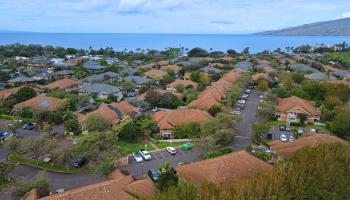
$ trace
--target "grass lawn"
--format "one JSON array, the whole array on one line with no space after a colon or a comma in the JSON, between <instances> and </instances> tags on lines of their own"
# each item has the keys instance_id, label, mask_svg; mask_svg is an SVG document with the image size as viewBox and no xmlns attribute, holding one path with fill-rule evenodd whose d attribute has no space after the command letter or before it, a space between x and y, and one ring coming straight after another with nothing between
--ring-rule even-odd
<instances>
[{"instance_id":1,"label":"grass lawn","mask_svg":"<svg viewBox=\"0 0 350 200\"><path fill-rule=\"evenodd\" d=\"M117 145L119 148L122 154L128 155L126 154L131 154L136 151L137 151L141 148L144 148L147 150L149 151L154 150L153 146L150 145L148 141L142 141L142 140L135 142L128 142L121 140L120 139L117 143ZM145 146L145 145L146 143L147 145L146 149Z\"/></svg>"},{"instance_id":2,"label":"grass lawn","mask_svg":"<svg viewBox=\"0 0 350 200\"><path fill-rule=\"evenodd\" d=\"M270 126L275 126L286 125L286 122L282 121L270 121L268 122Z\"/></svg>"},{"instance_id":3,"label":"grass lawn","mask_svg":"<svg viewBox=\"0 0 350 200\"><path fill-rule=\"evenodd\" d=\"M309 125L305 127L310 130L313 129L319 129L321 132L326 133L330 133L330 131L325 127L327 126L317 125Z\"/></svg>"},{"instance_id":4,"label":"grass lawn","mask_svg":"<svg viewBox=\"0 0 350 200\"><path fill-rule=\"evenodd\" d=\"M175 147L180 146L183 144L187 143L189 142L172 142L174 143L166 142L158 142L154 144L160 149L163 149L169 146Z\"/></svg>"},{"instance_id":5,"label":"grass lawn","mask_svg":"<svg viewBox=\"0 0 350 200\"><path fill-rule=\"evenodd\" d=\"M53 165L50 163L40 162L42 161L37 162L37 161L32 159L26 158L16 154L12 154L9 156L9 160L23 164L51 171L59 172L64 173L77 173L88 172L90 171L86 168L75 168L63 166Z\"/></svg>"}]
</instances>

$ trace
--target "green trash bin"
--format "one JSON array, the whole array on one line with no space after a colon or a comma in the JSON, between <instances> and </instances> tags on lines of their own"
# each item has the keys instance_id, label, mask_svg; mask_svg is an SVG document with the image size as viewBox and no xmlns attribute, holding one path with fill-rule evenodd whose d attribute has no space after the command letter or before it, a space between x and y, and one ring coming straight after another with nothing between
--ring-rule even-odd
<instances>
[{"instance_id":1,"label":"green trash bin","mask_svg":"<svg viewBox=\"0 0 350 200\"><path fill-rule=\"evenodd\" d=\"M190 143L186 143L182 145L182 149L186 151L188 151L192 149L192 144Z\"/></svg>"}]
</instances>

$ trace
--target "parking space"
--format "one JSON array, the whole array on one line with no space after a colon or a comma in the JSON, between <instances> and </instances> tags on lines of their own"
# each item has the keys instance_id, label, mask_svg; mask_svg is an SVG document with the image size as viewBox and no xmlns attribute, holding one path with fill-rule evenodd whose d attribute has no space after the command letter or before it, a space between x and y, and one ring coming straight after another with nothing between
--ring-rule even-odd
<instances>
[{"instance_id":1,"label":"parking space","mask_svg":"<svg viewBox=\"0 0 350 200\"><path fill-rule=\"evenodd\" d=\"M283 131L279 130L279 127L277 126L273 126L270 131L271 134L272 132L272 139L275 140L280 140L280 136L283 134L287 136L288 139L290 136L294 136L294 135L292 131Z\"/></svg>"}]
</instances>

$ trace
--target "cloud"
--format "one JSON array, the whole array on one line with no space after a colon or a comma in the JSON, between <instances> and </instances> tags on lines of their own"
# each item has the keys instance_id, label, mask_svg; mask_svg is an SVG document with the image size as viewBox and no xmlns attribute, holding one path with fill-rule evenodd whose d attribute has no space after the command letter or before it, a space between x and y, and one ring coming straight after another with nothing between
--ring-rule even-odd
<instances>
[{"instance_id":1,"label":"cloud","mask_svg":"<svg viewBox=\"0 0 350 200\"><path fill-rule=\"evenodd\" d=\"M339 19L346 18L350 18L350 12L346 12L344 13L338 17L336 18Z\"/></svg>"},{"instance_id":2,"label":"cloud","mask_svg":"<svg viewBox=\"0 0 350 200\"><path fill-rule=\"evenodd\" d=\"M233 22L225 20L216 20L209 22L213 24L228 25L232 25L233 23Z\"/></svg>"}]
</instances>

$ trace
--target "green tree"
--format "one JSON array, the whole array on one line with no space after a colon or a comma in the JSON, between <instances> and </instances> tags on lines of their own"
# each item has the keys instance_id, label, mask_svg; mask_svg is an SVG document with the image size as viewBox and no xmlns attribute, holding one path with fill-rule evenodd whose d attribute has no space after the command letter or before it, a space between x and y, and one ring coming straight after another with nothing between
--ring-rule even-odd
<instances>
[{"instance_id":1,"label":"green tree","mask_svg":"<svg viewBox=\"0 0 350 200\"><path fill-rule=\"evenodd\" d=\"M25 101L32 98L36 96L36 93L33 88L27 87L23 87L21 88L16 92L15 96L17 103Z\"/></svg>"},{"instance_id":2,"label":"green tree","mask_svg":"<svg viewBox=\"0 0 350 200\"><path fill-rule=\"evenodd\" d=\"M200 134L200 127L198 123L186 123L188 124L180 125L176 126L174 130L174 137L177 138L195 138L199 136Z\"/></svg>"},{"instance_id":3,"label":"green tree","mask_svg":"<svg viewBox=\"0 0 350 200\"><path fill-rule=\"evenodd\" d=\"M33 117L33 113L30 107L23 107L19 112L20 117L25 118L31 118Z\"/></svg>"},{"instance_id":4,"label":"green tree","mask_svg":"<svg viewBox=\"0 0 350 200\"><path fill-rule=\"evenodd\" d=\"M88 131L103 131L109 128L111 124L103 118L99 116L95 115L88 115L88 116L85 122L85 126Z\"/></svg>"},{"instance_id":5,"label":"green tree","mask_svg":"<svg viewBox=\"0 0 350 200\"><path fill-rule=\"evenodd\" d=\"M189 51L188 54L189 57L204 57L208 56L208 52L206 50L196 47L198 48L194 48Z\"/></svg>"},{"instance_id":6,"label":"green tree","mask_svg":"<svg viewBox=\"0 0 350 200\"><path fill-rule=\"evenodd\" d=\"M158 189L162 192L167 191L170 187L175 186L177 186L179 179L177 175L173 170L170 162L166 162L160 167L159 171L161 172L157 185Z\"/></svg>"},{"instance_id":7,"label":"green tree","mask_svg":"<svg viewBox=\"0 0 350 200\"><path fill-rule=\"evenodd\" d=\"M266 91L268 88L268 82L265 80L260 80L257 86L257 89L261 91Z\"/></svg>"},{"instance_id":8,"label":"green tree","mask_svg":"<svg viewBox=\"0 0 350 200\"><path fill-rule=\"evenodd\" d=\"M182 93L183 92L185 88L183 84L177 84L175 87L176 91Z\"/></svg>"},{"instance_id":9,"label":"green tree","mask_svg":"<svg viewBox=\"0 0 350 200\"><path fill-rule=\"evenodd\" d=\"M338 136L338 137L350 139L350 115L349 108L341 108L343 109L338 109L336 112L336 116L334 121L329 123L328 126L331 132Z\"/></svg>"},{"instance_id":10,"label":"green tree","mask_svg":"<svg viewBox=\"0 0 350 200\"><path fill-rule=\"evenodd\" d=\"M144 116L139 120L138 121L138 126L139 126L141 131L142 131L144 136L149 136L153 137L159 132L159 128L157 126L156 122L149 117L148 116Z\"/></svg>"},{"instance_id":11,"label":"green tree","mask_svg":"<svg viewBox=\"0 0 350 200\"><path fill-rule=\"evenodd\" d=\"M187 182L183 181L179 181L178 185L175 187L169 187L167 191L159 193L156 197L155 200L193 200L198 199L198 192L195 186Z\"/></svg>"},{"instance_id":12,"label":"green tree","mask_svg":"<svg viewBox=\"0 0 350 200\"><path fill-rule=\"evenodd\" d=\"M215 105L211 106L208 110L208 111L211 115L215 117L218 113L222 112L222 109L220 105Z\"/></svg>"},{"instance_id":13,"label":"green tree","mask_svg":"<svg viewBox=\"0 0 350 200\"><path fill-rule=\"evenodd\" d=\"M80 126L79 121L75 118L71 118L64 122L64 126L65 130L69 132L73 132L74 134L78 134L80 130Z\"/></svg>"},{"instance_id":14,"label":"green tree","mask_svg":"<svg viewBox=\"0 0 350 200\"><path fill-rule=\"evenodd\" d=\"M121 139L123 139L132 142L132 141L136 141L141 135L141 132L139 128L133 121L130 116L125 115L119 124L113 127L113 132Z\"/></svg>"},{"instance_id":15,"label":"green tree","mask_svg":"<svg viewBox=\"0 0 350 200\"><path fill-rule=\"evenodd\" d=\"M160 100L161 95L156 91L152 88L146 93L145 100L145 101L151 105L152 107L156 107L158 104L159 106Z\"/></svg>"},{"instance_id":16,"label":"green tree","mask_svg":"<svg viewBox=\"0 0 350 200\"><path fill-rule=\"evenodd\" d=\"M253 127L254 137L256 141L261 142L265 139L266 135L266 134L269 130L270 128L269 124L264 122L260 123L257 122L253 124Z\"/></svg>"}]
</instances>

